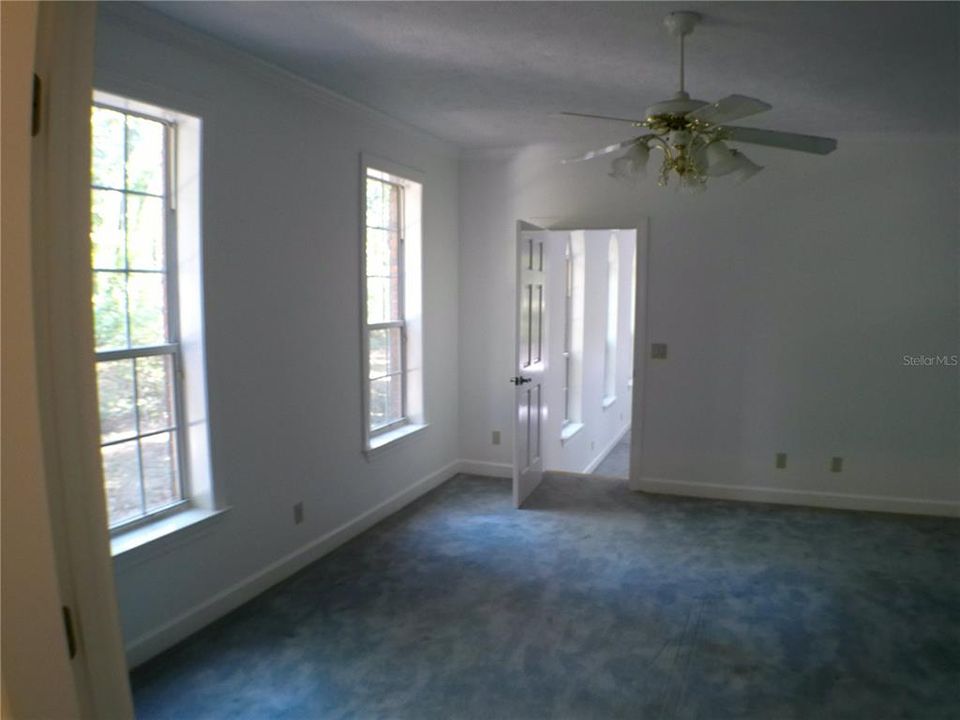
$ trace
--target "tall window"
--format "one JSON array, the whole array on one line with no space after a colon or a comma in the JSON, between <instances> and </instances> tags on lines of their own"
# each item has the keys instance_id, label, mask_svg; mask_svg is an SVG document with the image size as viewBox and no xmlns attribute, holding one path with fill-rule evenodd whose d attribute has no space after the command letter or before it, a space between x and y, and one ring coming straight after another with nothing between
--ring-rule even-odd
<instances>
[{"instance_id":1,"label":"tall window","mask_svg":"<svg viewBox=\"0 0 960 720\"><path fill-rule=\"evenodd\" d=\"M213 509L213 489L209 463L203 340L200 222L200 119L98 91L91 114L91 241L92 301L103 471L110 530L124 530L186 508Z\"/></svg>"},{"instance_id":2,"label":"tall window","mask_svg":"<svg viewBox=\"0 0 960 720\"><path fill-rule=\"evenodd\" d=\"M564 274L563 337L563 418L561 426L561 441L567 441L582 428L582 392L584 320L584 309L585 295L584 291L585 255L584 235L582 231L570 232L566 239L564 255Z\"/></svg>"},{"instance_id":3,"label":"tall window","mask_svg":"<svg viewBox=\"0 0 960 720\"><path fill-rule=\"evenodd\" d=\"M616 398L616 366L618 319L619 276L619 253L617 236L614 232L610 238L608 246L608 278L607 319L606 336L604 352L604 405L610 405Z\"/></svg>"},{"instance_id":4,"label":"tall window","mask_svg":"<svg viewBox=\"0 0 960 720\"><path fill-rule=\"evenodd\" d=\"M180 429L179 348L177 326L174 227L169 178L170 148L174 126L160 119L95 104L92 113L92 164L91 231L95 336L103 466L110 524L115 527L161 511L183 500L181 456L183 441Z\"/></svg>"},{"instance_id":5,"label":"tall window","mask_svg":"<svg viewBox=\"0 0 960 720\"><path fill-rule=\"evenodd\" d=\"M391 433L422 422L422 405L420 379L420 204L422 185L408 178L366 166L364 182L365 205L363 266L364 270L364 328L366 363L366 435L368 448L378 446L378 438L389 438Z\"/></svg>"}]
</instances>

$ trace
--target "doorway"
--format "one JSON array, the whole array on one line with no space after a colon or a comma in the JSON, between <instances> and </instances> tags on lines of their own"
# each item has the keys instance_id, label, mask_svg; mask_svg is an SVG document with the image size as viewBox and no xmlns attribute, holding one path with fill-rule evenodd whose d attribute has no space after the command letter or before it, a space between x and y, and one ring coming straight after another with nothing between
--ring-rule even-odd
<instances>
[{"instance_id":1,"label":"doorway","mask_svg":"<svg viewBox=\"0 0 960 720\"><path fill-rule=\"evenodd\" d=\"M638 231L634 229L588 229L551 232L548 240L551 260L546 274L551 310L548 317L548 360L543 382L543 395L547 407L542 438L544 471L629 479L634 420L634 361L638 274Z\"/></svg>"}]
</instances>

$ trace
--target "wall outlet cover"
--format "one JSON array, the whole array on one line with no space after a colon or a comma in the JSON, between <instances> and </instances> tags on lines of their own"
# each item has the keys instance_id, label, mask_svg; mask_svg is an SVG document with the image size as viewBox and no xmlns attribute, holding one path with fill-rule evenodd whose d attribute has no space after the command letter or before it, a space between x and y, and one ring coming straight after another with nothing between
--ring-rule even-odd
<instances>
[{"instance_id":1,"label":"wall outlet cover","mask_svg":"<svg viewBox=\"0 0 960 720\"><path fill-rule=\"evenodd\" d=\"M304 515L303 508L303 501L294 504L293 508L294 524L302 524Z\"/></svg>"},{"instance_id":2,"label":"wall outlet cover","mask_svg":"<svg viewBox=\"0 0 960 720\"><path fill-rule=\"evenodd\" d=\"M782 469L786 468L787 464L787 454L782 452L777 452L775 458L775 467L778 469Z\"/></svg>"},{"instance_id":3,"label":"wall outlet cover","mask_svg":"<svg viewBox=\"0 0 960 720\"><path fill-rule=\"evenodd\" d=\"M831 463L830 468L831 472L837 473L842 472L843 466L843 457L836 456L831 459Z\"/></svg>"},{"instance_id":4,"label":"wall outlet cover","mask_svg":"<svg viewBox=\"0 0 960 720\"><path fill-rule=\"evenodd\" d=\"M501 432L498 430L494 430L492 433L492 445L499 445L501 442Z\"/></svg>"},{"instance_id":5,"label":"wall outlet cover","mask_svg":"<svg viewBox=\"0 0 960 720\"><path fill-rule=\"evenodd\" d=\"M651 343L651 359L666 359L668 354L668 347L666 343Z\"/></svg>"}]
</instances>

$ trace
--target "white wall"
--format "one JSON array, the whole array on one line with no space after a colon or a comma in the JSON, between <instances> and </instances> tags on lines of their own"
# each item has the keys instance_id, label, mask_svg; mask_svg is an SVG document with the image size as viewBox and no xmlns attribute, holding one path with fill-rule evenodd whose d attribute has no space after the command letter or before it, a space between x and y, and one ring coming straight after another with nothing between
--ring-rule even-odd
<instances>
[{"instance_id":1,"label":"white wall","mask_svg":"<svg viewBox=\"0 0 960 720\"><path fill-rule=\"evenodd\" d=\"M376 113L334 97L145 10L101 4L96 53L96 86L203 118L203 226L207 352L213 472L230 509L223 519L188 541L137 564L118 566L117 582L125 638L135 663L282 576L326 546L316 541L399 494L408 493L424 477L431 483L447 478L458 456L458 150ZM361 151L424 172L424 276L426 407L429 429L367 462L361 452L359 243ZM294 526L292 505L304 501L305 522Z\"/></svg>"},{"instance_id":2,"label":"white wall","mask_svg":"<svg viewBox=\"0 0 960 720\"><path fill-rule=\"evenodd\" d=\"M652 177L637 191L606 176L609 167L603 160L560 166L557 160L571 154L571 148L539 147L470 155L461 160L461 325L474 330L461 336L461 446L464 457L494 463L510 462L510 445L490 446L490 429L510 428L510 388L501 381L510 359L513 332L512 223L519 217L546 227L633 227L650 217L647 305L648 342L668 342L669 359L645 362L640 485L660 489L680 483L697 492L749 497L756 488L780 489L784 500L956 514L960 497L958 368L910 368L903 365L904 354L958 354L958 137L841 136L838 152L823 158L761 149L749 153L768 169L740 188L718 183L701 196L690 196L658 188ZM828 464L833 455L844 456L845 471L830 474ZM789 453L788 469L774 470L774 453Z\"/></svg>"},{"instance_id":3,"label":"white wall","mask_svg":"<svg viewBox=\"0 0 960 720\"><path fill-rule=\"evenodd\" d=\"M631 421L631 395L628 385L632 369L632 334L630 324L631 272L636 242L636 230L582 230L584 299L583 316L582 383L579 389L581 430L565 441L561 441L564 370L563 358L564 316L564 247L568 233L551 233L548 291L550 300L548 343L549 359L545 382L548 413L543 439L544 469L577 472L591 472L628 429ZM603 385L608 303L608 247L612 231L619 237L619 264L616 371L616 401L607 407L603 406L604 389Z\"/></svg>"}]
</instances>

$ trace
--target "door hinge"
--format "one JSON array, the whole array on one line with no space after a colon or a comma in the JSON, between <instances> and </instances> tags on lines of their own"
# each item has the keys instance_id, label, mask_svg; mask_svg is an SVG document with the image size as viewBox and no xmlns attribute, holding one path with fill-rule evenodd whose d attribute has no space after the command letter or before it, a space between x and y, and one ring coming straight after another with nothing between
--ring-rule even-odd
<instances>
[{"instance_id":1,"label":"door hinge","mask_svg":"<svg viewBox=\"0 0 960 720\"><path fill-rule=\"evenodd\" d=\"M63 606L62 609L67 646L69 658L72 659L77 655L77 642L71 612L68 606Z\"/></svg>"},{"instance_id":2,"label":"door hinge","mask_svg":"<svg viewBox=\"0 0 960 720\"><path fill-rule=\"evenodd\" d=\"M32 113L31 126L31 135L35 137L40 134L41 124L41 108L42 82L39 76L34 73L33 80Z\"/></svg>"}]
</instances>

